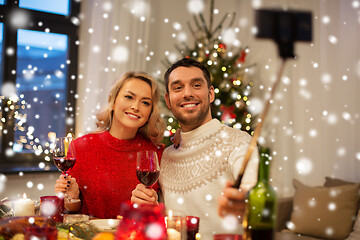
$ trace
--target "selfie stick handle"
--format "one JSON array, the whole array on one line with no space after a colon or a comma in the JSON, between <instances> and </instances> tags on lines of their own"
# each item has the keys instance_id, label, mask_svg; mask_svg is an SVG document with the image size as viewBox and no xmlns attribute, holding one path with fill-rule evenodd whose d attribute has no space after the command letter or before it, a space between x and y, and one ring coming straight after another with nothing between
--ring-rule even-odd
<instances>
[{"instance_id":1,"label":"selfie stick handle","mask_svg":"<svg viewBox=\"0 0 360 240\"><path fill-rule=\"evenodd\" d=\"M271 90L270 96L267 101L263 112L260 118L259 119L259 123L256 128L254 132L254 134L251 140L242 164L239 175L235 182L235 184L231 187L235 188L239 188L247 165L253 152L257 145L257 141L259 137L264 121L266 117L271 104L272 104L273 98L277 87L278 87L285 65L285 63L286 59L282 57L280 66L276 80Z\"/></svg>"}]
</instances>

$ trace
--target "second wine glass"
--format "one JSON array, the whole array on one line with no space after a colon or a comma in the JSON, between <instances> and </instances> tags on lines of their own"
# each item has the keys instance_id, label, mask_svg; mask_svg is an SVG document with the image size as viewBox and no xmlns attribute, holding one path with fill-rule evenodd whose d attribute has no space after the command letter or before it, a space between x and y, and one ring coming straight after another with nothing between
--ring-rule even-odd
<instances>
[{"instance_id":1,"label":"second wine glass","mask_svg":"<svg viewBox=\"0 0 360 240\"><path fill-rule=\"evenodd\" d=\"M145 185L147 188L151 188L157 181L159 177L160 171L159 163L157 155L158 154L154 151L139 151L141 152L137 152L136 165L136 171L137 177L141 183Z\"/></svg>"},{"instance_id":2,"label":"second wine glass","mask_svg":"<svg viewBox=\"0 0 360 240\"><path fill-rule=\"evenodd\" d=\"M74 143L74 138L72 137L59 137L61 138L56 138L54 145L53 154L53 159L54 163L58 169L62 172L63 175L68 175L69 172L74 165L76 161L76 153ZM68 194L68 187L67 190L66 197L67 201L72 201L72 200Z\"/></svg>"}]
</instances>

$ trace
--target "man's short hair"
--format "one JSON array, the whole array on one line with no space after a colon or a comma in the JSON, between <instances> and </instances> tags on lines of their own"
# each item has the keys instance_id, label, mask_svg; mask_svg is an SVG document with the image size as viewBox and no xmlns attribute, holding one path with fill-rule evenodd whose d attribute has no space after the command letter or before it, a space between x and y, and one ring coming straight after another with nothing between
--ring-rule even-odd
<instances>
[{"instance_id":1,"label":"man's short hair","mask_svg":"<svg viewBox=\"0 0 360 240\"><path fill-rule=\"evenodd\" d=\"M203 73L204 76L207 82L208 87L210 90L211 84L211 77L209 72L206 67L197 61L193 59L189 58L184 58L180 60L171 65L169 69L165 72L164 77L166 92L169 93L169 76L173 70L174 70L179 67L187 67L185 68L195 67L199 68Z\"/></svg>"}]
</instances>

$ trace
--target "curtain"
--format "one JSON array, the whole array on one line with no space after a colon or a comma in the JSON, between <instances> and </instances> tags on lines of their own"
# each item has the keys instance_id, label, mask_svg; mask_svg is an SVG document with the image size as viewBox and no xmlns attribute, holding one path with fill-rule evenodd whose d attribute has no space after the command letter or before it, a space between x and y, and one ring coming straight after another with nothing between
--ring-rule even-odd
<instances>
[{"instance_id":1,"label":"curtain","mask_svg":"<svg viewBox=\"0 0 360 240\"><path fill-rule=\"evenodd\" d=\"M149 18L150 14L149 0L130 1L116 0L102 1L90 0L88 1L82 1L80 18L81 22L80 33L79 60L78 100L77 98L76 135L78 136L95 129L95 119L94 115L103 106L107 103L107 99L112 83L123 73L127 71L146 71L145 66L147 50L147 46L149 39L149 26L150 21L142 19L141 17Z\"/></svg>"}]
</instances>

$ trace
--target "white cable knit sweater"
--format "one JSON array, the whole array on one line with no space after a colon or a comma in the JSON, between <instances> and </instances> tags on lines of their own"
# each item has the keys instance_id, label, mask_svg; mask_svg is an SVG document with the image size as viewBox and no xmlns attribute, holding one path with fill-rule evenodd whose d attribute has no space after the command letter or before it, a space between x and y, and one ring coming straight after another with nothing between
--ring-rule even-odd
<instances>
[{"instance_id":1,"label":"white cable knit sweater","mask_svg":"<svg viewBox=\"0 0 360 240\"><path fill-rule=\"evenodd\" d=\"M248 133L234 129L220 123L216 118L192 131L181 133L181 146L177 149L170 145L162 154L160 176L159 181L163 192L165 205L168 210L180 210L186 215L196 216L200 217L200 227L201 239L207 240L213 238L213 234L218 233L233 233L242 234L242 228L238 225L235 229L231 228L231 224L227 223L220 218L217 213L217 199L224 187L226 180L230 180L235 181L238 174L249 144L251 137ZM242 187L252 187L257 182L258 152L254 151L243 178Z\"/></svg>"}]
</instances>

